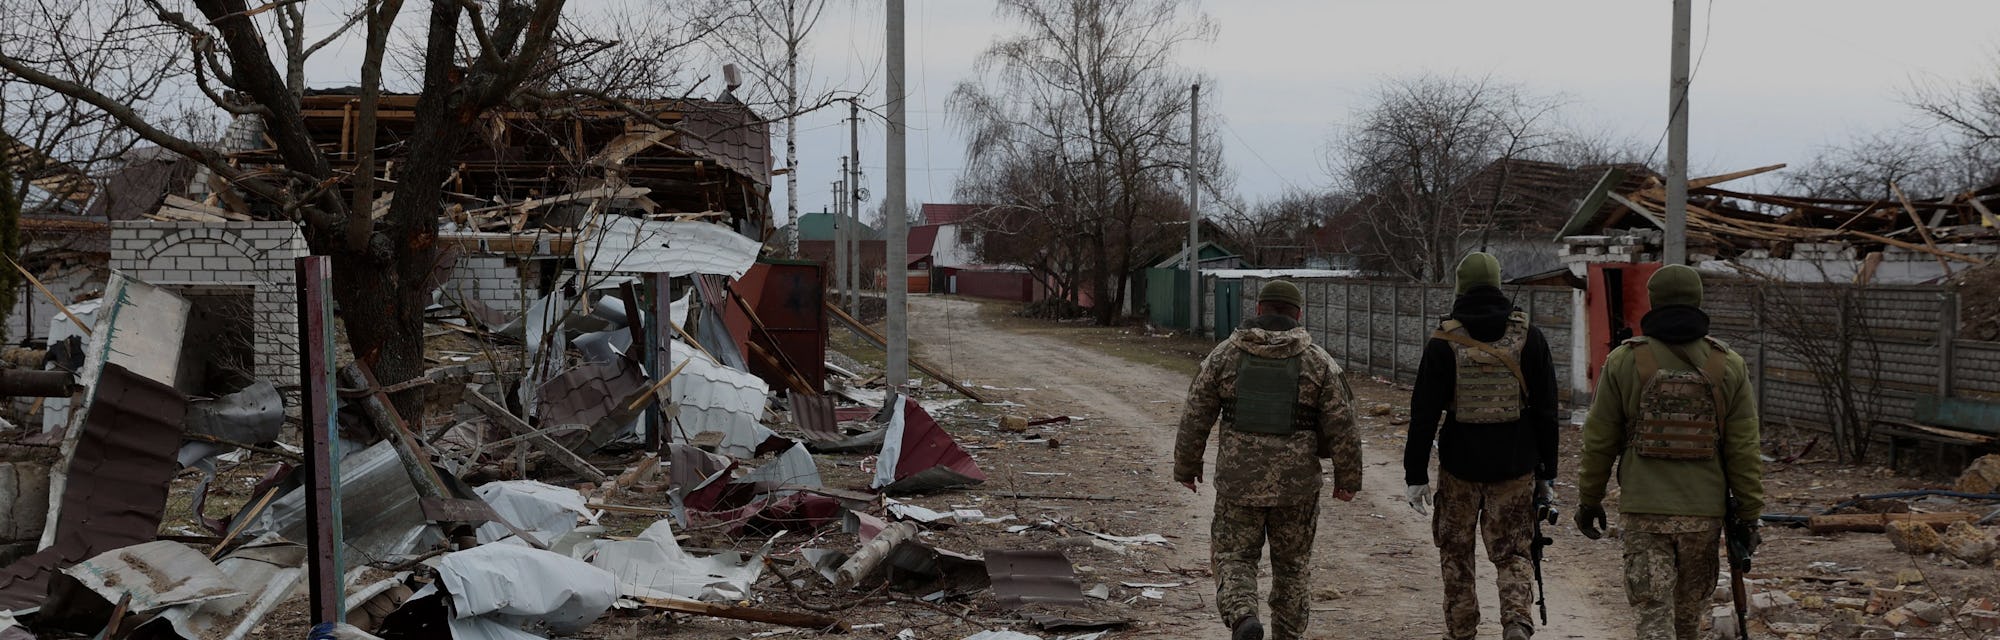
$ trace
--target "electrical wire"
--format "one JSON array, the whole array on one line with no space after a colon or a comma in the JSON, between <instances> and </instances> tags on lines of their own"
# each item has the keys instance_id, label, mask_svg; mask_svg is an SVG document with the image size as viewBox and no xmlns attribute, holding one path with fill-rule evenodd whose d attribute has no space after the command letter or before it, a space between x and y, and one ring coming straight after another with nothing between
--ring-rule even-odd
<instances>
[{"instance_id":1,"label":"electrical wire","mask_svg":"<svg viewBox=\"0 0 2000 640\"><path fill-rule=\"evenodd\" d=\"M1712 39L1712 23L1714 0L1708 0L1705 11L1702 43L1690 72L1686 90L1682 92L1681 99L1671 109L1666 125L1646 159L1645 164L1651 165L1671 131L1672 123L1687 106L1695 81L1704 62L1707 49Z\"/></svg>"}]
</instances>

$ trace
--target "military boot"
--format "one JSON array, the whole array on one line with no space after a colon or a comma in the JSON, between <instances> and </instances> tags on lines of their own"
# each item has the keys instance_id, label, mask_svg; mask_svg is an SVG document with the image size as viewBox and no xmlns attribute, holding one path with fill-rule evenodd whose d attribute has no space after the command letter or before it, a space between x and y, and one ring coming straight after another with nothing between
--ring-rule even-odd
<instances>
[{"instance_id":1,"label":"military boot","mask_svg":"<svg viewBox=\"0 0 2000 640\"><path fill-rule=\"evenodd\" d=\"M1261 623L1255 615L1240 618L1232 627L1232 640L1263 640L1265 634Z\"/></svg>"},{"instance_id":2,"label":"military boot","mask_svg":"<svg viewBox=\"0 0 2000 640\"><path fill-rule=\"evenodd\" d=\"M1516 624L1509 624L1505 626L1503 633L1503 640L1530 640L1533 634L1532 629L1524 625Z\"/></svg>"}]
</instances>

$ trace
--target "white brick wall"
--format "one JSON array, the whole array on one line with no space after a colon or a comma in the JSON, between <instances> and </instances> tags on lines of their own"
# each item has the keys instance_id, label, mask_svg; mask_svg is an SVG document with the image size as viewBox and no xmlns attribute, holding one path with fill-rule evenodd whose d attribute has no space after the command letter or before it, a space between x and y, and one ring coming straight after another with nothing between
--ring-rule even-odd
<instances>
[{"instance_id":1,"label":"white brick wall","mask_svg":"<svg viewBox=\"0 0 2000 640\"><path fill-rule=\"evenodd\" d=\"M240 286L254 289L255 319L256 375L280 385L292 384L298 375L299 358L294 261L309 252L297 225L285 222L236 222L217 224L177 222L113 221L111 267L158 286Z\"/></svg>"},{"instance_id":2,"label":"white brick wall","mask_svg":"<svg viewBox=\"0 0 2000 640\"><path fill-rule=\"evenodd\" d=\"M536 297L532 263L502 256L469 254L461 257L455 267L450 281L443 287L445 304L452 304L461 299L475 299L490 309L510 317L522 314Z\"/></svg>"}]
</instances>

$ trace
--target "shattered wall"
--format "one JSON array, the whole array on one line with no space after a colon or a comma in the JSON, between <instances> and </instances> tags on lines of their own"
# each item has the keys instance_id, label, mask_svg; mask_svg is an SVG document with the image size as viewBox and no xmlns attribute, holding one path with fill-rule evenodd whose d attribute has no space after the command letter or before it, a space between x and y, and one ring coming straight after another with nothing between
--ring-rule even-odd
<instances>
[{"instance_id":1,"label":"shattered wall","mask_svg":"<svg viewBox=\"0 0 2000 640\"><path fill-rule=\"evenodd\" d=\"M6 319L6 336L10 344L17 344L27 338L47 339L49 318L62 314L49 299L30 284L24 283L21 291L17 295L16 304ZM107 273L102 267L71 263L52 272L38 273L36 277L67 305L88 293L102 292Z\"/></svg>"},{"instance_id":2,"label":"shattered wall","mask_svg":"<svg viewBox=\"0 0 2000 640\"><path fill-rule=\"evenodd\" d=\"M529 305L540 297L533 282L526 280L524 274L535 273L531 264L526 264L514 258L498 255L466 254L459 259L444 289L447 298L452 302L469 299L477 301L488 309L510 319L525 313Z\"/></svg>"},{"instance_id":3,"label":"shattered wall","mask_svg":"<svg viewBox=\"0 0 2000 640\"><path fill-rule=\"evenodd\" d=\"M255 376L279 382L295 379L299 362L294 260L308 254L305 240L296 224L285 222L244 222L212 223L117 221L112 223L111 268L129 273L135 278L171 289L190 286L237 286L253 290Z\"/></svg>"}]
</instances>

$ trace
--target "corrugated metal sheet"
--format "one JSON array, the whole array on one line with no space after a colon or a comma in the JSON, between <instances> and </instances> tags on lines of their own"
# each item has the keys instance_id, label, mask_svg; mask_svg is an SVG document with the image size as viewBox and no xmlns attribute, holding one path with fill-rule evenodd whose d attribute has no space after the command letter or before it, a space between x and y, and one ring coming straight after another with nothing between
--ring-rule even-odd
<instances>
[{"instance_id":1,"label":"corrugated metal sheet","mask_svg":"<svg viewBox=\"0 0 2000 640\"><path fill-rule=\"evenodd\" d=\"M839 429L833 398L829 396L806 396L788 390L789 403L794 425L800 428L812 441L821 442L837 441L846 438Z\"/></svg>"},{"instance_id":2,"label":"corrugated metal sheet","mask_svg":"<svg viewBox=\"0 0 2000 640\"><path fill-rule=\"evenodd\" d=\"M48 583L54 572L109 550L154 541L165 508L169 486L176 471L186 400L177 390L113 364L104 364L91 403L65 470L58 513L51 530L55 543L0 571L0 608L21 611L38 608L47 594Z\"/></svg>"},{"instance_id":3,"label":"corrugated metal sheet","mask_svg":"<svg viewBox=\"0 0 2000 640\"><path fill-rule=\"evenodd\" d=\"M242 591L232 588L227 577L201 553L179 542L154 541L104 552L62 571L111 603L130 595L130 612L147 613L174 605L199 603L226 597L243 595Z\"/></svg>"},{"instance_id":4,"label":"corrugated metal sheet","mask_svg":"<svg viewBox=\"0 0 2000 640\"><path fill-rule=\"evenodd\" d=\"M214 565L242 595L221 598L194 605L177 606L163 611L152 625L167 624L183 637L219 640L237 640L247 637L271 611L290 596L294 586L305 572L304 564L308 550L302 545L288 542L268 533L232 552Z\"/></svg>"},{"instance_id":5,"label":"corrugated metal sheet","mask_svg":"<svg viewBox=\"0 0 2000 640\"><path fill-rule=\"evenodd\" d=\"M741 103L719 102L696 105L690 102L680 127L686 133L676 137L677 146L688 152L705 157L762 185L769 185L771 177L770 138L767 127L755 113Z\"/></svg>"},{"instance_id":6,"label":"corrugated metal sheet","mask_svg":"<svg viewBox=\"0 0 2000 640\"><path fill-rule=\"evenodd\" d=\"M716 274L738 279L753 265L762 246L759 242L737 233L728 226L703 222L671 221L650 221L621 215L606 215L577 242L574 250L577 261L591 271L626 273L666 273L677 277L693 274Z\"/></svg>"},{"instance_id":7,"label":"corrugated metal sheet","mask_svg":"<svg viewBox=\"0 0 2000 640\"><path fill-rule=\"evenodd\" d=\"M990 550L983 553L996 602L1009 607L1045 603L1076 605L1087 605L1073 567L1060 551L1048 550Z\"/></svg>"},{"instance_id":8,"label":"corrugated metal sheet","mask_svg":"<svg viewBox=\"0 0 2000 640\"><path fill-rule=\"evenodd\" d=\"M648 387L650 382L639 365L624 358L615 358L608 362L581 365L565 371L540 387L537 396L541 406L538 413L544 426L571 424L593 428L587 442L591 450L601 447L624 433L629 433L636 423L630 420L617 420L613 413L637 417L637 412L623 411L628 400Z\"/></svg>"},{"instance_id":9,"label":"corrugated metal sheet","mask_svg":"<svg viewBox=\"0 0 2000 640\"><path fill-rule=\"evenodd\" d=\"M984 482L986 476L963 448L929 416L915 400L904 398L900 409L890 422L874 486L886 494L920 493L950 487Z\"/></svg>"},{"instance_id":10,"label":"corrugated metal sheet","mask_svg":"<svg viewBox=\"0 0 2000 640\"><path fill-rule=\"evenodd\" d=\"M686 444L701 433L718 432L725 434L719 451L737 457L750 458L771 439L780 439L760 421L769 391L768 386L759 378L746 372L722 366L684 342L677 341L671 350L672 370L688 364L670 384L673 403L678 408L677 425L673 430L673 442Z\"/></svg>"}]
</instances>

